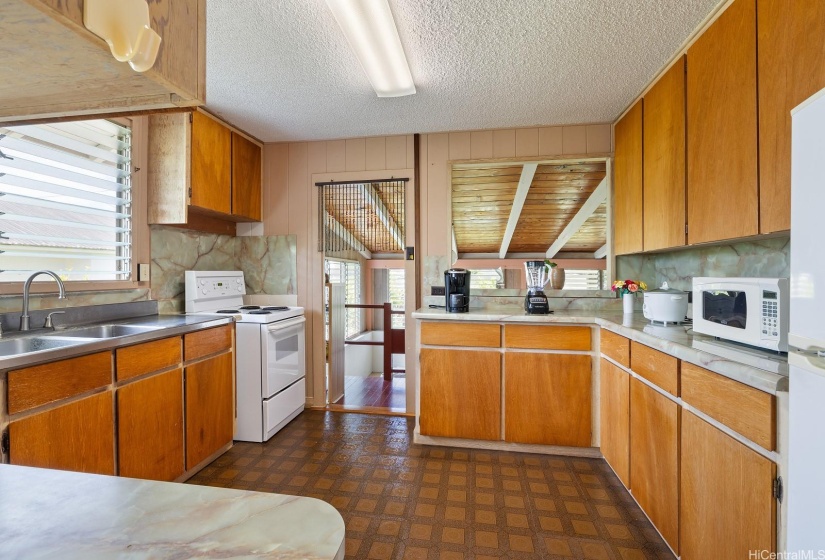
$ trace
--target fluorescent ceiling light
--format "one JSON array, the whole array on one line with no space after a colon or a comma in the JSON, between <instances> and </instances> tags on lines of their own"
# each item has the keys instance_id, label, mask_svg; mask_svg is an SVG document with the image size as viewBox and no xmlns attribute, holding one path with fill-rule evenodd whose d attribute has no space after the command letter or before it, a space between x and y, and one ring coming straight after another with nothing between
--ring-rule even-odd
<instances>
[{"instance_id":1,"label":"fluorescent ceiling light","mask_svg":"<svg viewBox=\"0 0 825 560\"><path fill-rule=\"evenodd\" d=\"M396 97L410 95L416 93L415 87L392 14L387 0L325 0L365 71L370 82L379 97Z\"/></svg>"}]
</instances>

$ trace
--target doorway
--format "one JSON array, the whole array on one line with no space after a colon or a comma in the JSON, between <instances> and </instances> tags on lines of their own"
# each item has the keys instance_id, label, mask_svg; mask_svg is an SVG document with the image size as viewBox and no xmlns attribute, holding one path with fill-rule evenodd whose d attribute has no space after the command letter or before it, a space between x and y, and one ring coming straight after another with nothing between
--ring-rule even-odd
<instances>
[{"instance_id":1,"label":"doorway","mask_svg":"<svg viewBox=\"0 0 825 560\"><path fill-rule=\"evenodd\" d=\"M393 179L381 181L356 181L319 184L319 248L324 254L324 280L326 367L326 404L328 409L399 414L405 413L407 408L405 360L405 193L406 180Z\"/></svg>"}]
</instances>

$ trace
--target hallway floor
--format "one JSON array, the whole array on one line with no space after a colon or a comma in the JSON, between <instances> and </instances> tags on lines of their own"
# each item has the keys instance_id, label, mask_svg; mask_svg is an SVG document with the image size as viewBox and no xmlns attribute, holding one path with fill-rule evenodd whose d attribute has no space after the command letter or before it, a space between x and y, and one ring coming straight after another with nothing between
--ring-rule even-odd
<instances>
[{"instance_id":1,"label":"hallway floor","mask_svg":"<svg viewBox=\"0 0 825 560\"><path fill-rule=\"evenodd\" d=\"M427 560L573 558L629 560L674 558L647 519L603 460L423 446L412 444L413 418L307 410L265 444L239 443L191 479L189 483L314 497L328 502L338 509L346 522L346 557L352 559L412 559Z\"/></svg>"},{"instance_id":2,"label":"hallway floor","mask_svg":"<svg viewBox=\"0 0 825 560\"><path fill-rule=\"evenodd\" d=\"M330 406L333 410L337 408L348 410L383 408L395 413L404 413L406 409L405 378L396 376L390 381L384 381L382 374L374 374L368 377L350 376L345 376L345 393L342 399Z\"/></svg>"}]
</instances>

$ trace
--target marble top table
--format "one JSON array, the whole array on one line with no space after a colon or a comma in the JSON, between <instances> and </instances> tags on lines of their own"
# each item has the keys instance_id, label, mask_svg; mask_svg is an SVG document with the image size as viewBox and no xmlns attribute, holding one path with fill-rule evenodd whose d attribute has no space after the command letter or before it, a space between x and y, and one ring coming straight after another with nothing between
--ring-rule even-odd
<instances>
[{"instance_id":1,"label":"marble top table","mask_svg":"<svg viewBox=\"0 0 825 560\"><path fill-rule=\"evenodd\" d=\"M65 559L127 558L131 559L210 558L343 559L345 526L341 515L326 502L311 498L151 481L6 465L0 465L0 558Z\"/></svg>"}]
</instances>

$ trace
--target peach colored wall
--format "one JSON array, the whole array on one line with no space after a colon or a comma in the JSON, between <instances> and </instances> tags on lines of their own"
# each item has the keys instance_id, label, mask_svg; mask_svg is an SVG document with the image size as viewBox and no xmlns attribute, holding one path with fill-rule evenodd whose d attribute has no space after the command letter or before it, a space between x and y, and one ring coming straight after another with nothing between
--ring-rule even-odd
<instances>
[{"instance_id":1,"label":"peach colored wall","mask_svg":"<svg viewBox=\"0 0 825 560\"><path fill-rule=\"evenodd\" d=\"M406 176L414 181L414 136L407 135L310 142L266 144L264 148L264 235L296 234L297 238L297 268L298 304L305 308L307 321L307 386L309 405L323 406L324 384L323 289L323 254L317 251L317 189L314 184L321 181L375 179ZM408 220L413 223L413 218L408 210Z\"/></svg>"},{"instance_id":2,"label":"peach colored wall","mask_svg":"<svg viewBox=\"0 0 825 560\"><path fill-rule=\"evenodd\" d=\"M613 153L611 124L586 125L489 130L444 133L421 135L419 170L421 191L421 247L419 251L422 257L448 255L450 250L449 203L450 199L449 162L474 159L525 158L606 155Z\"/></svg>"}]
</instances>

